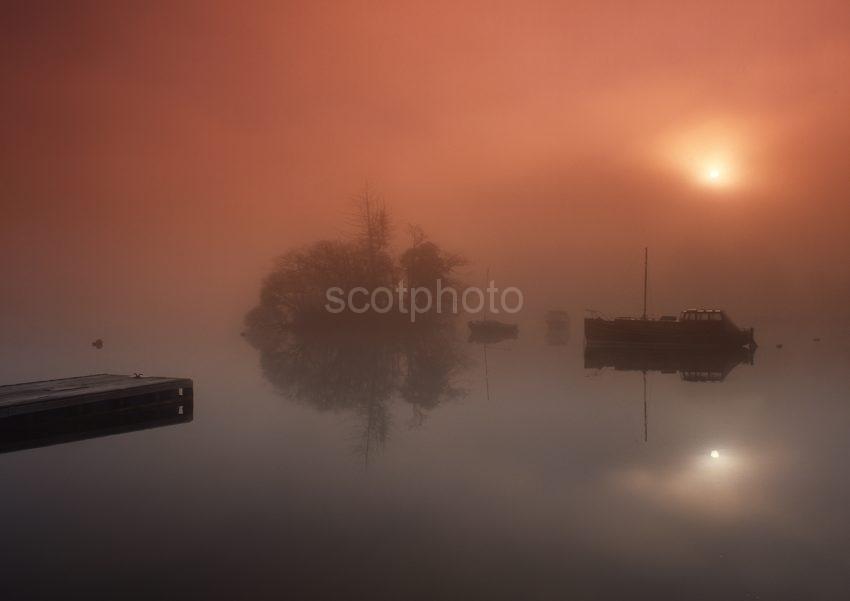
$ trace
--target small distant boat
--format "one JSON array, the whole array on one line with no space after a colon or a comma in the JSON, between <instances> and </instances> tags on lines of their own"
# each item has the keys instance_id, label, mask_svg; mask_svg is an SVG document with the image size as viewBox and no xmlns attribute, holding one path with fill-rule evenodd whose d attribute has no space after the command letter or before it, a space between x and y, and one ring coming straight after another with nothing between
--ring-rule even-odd
<instances>
[{"instance_id":1,"label":"small distant boat","mask_svg":"<svg viewBox=\"0 0 850 601\"><path fill-rule=\"evenodd\" d=\"M721 309L690 309L682 312L677 316L666 315L658 319L648 318L646 312L646 285L649 260L645 260L644 297L644 309L643 316L639 318L623 317L612 319L597 317L585 318L584 322L586 343L590 346L674 347L679 348L699 347L730 348L743 347L756 348L753 328L745 329L737 327Z\"/></svg>"},{"instance_id":2,"label":"small distant boat","mask_svg":"<svg viewBox=\"0 0 850 601\"><path fill-rule=\"evenodd\" d=\"M467 323L470 330L469 342L484 344L493 344L507 340L518 338L518 325L506 323L488 318L489 313L485 313L485 318L480 320L472 320ZM490 283L490 271L488 266L486 273L486 282Z\"/></svg>"},{"instance_id":3,"label":"small distant boat","mask_svg":"<svg viewBox=\"0 0 850 601\"><path fill-rule=\"evenodd\" d=\"M467 323L470 330L469 341L488 344L497 343L506 340L518 338L518 325L506 323L491 319L485 319L481 320L473 320Z\"/></svg>"}]
</instances>

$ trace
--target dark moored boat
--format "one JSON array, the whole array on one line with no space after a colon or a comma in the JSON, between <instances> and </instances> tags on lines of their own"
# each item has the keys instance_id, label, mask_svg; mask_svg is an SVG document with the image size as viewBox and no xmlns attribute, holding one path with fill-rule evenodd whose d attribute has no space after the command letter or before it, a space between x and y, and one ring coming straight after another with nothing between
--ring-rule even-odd
<instances>
[{"instance_id":1,"label":"dark moored boat","mask_svg":"<svg viewBox=\"0 0 850 601\"><path fill-rule=\"evenodd\" d=\"M737 327L722 310L686 310L678 316L664 316L659 319L639 318L627 318L605 319L597 317L585 319L585 336L588 345L613 346L680 347L755 347L753 328L743 329Z\"/></svg>"},{"instance_id":2,"label":"dark moored boat","mask_svg":"<svg viewBox=\"0 0 850 601\"><path fill-rule=\"evenodd\" d=\"M642 318L627 318L606 319L599 317L585 318L584 324L587 346L671 347L676 348L699 347L727 348L746 347L755 348L754 333L753 329L743 329L736 326L722 310L693 309L684 311L678 316L664 316L659 319L648 318L646 314L646 292L647 264L645 264L644 293L644 312Z\"/></svg>"}]
</instances>

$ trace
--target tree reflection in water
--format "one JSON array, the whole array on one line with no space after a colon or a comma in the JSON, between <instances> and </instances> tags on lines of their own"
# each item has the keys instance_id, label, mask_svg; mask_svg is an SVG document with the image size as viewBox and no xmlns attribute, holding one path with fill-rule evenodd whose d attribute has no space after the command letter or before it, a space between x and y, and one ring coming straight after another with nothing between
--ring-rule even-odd
<instances>
[{"instance_id":1,"label":"tree reflection in water","mask_svg":"<svg viewBox=\"0 0 850 601\"><path fill-rule=\"evenodd\" d=\"M259 351L263 374L280 393L297 402L306 404L320 411L349 412L360 417L360 424L355 450L368 461L370 452L383 446L388 439L392 423L392 404L397 401L408 403L412 410L411 427L421 426L428 414L443 403L463 396L467 392L455 383L457 376L468 365L456 337L453 320L445 318L434 318L411 324L388 315L339 316L329 315L322 324L294 328L258 320L255 312L249 315L246 338Z\"/></svg>"}]
</instances>

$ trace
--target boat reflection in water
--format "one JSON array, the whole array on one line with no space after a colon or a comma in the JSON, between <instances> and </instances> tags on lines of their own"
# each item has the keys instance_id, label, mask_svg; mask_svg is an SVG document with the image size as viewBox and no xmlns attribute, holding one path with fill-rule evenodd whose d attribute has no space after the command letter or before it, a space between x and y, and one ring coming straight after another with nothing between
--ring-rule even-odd
<instances>
[{"instance_id":1,"label":"boat reflection in water","mask_svg":"<svg viewBox=\"0 0 850 601\"><path fill-rule=\"evenodd\" d=\"M679 373L682 380L692 382L722 382L737 365L744 363L753 365L755 349L743 347L734 348L730 347L658 348L589 346L584 347L584 368L589 369L597 369L612 368L619 371L642 371L643 383L643 441L648 442L648 421L647 372L655 372L670 374Z\"/></svg>"},{"instance_id":2,"label":"boat reflection in water","mask_svg":"<svg viewBox=\"0 0 850 601\"><path fill-rule=\"evenodd\" d=\"M65 443L189 422L193 420L193 400L191 394L166 400L126 399L120 403L110 400L68 407L63 409L36 412L0 418L0 453L16 451Z\"/></svg>"},{"instance_id":3,"label":"boat reflection in water","mask_svg":"<svg viewBox=\"0 0 850 601\"><path fill-rule=\"evenodd\" d=\"M584 365L586 369L595 369L612 368L619 371L639 371L644 372L679 373L683 380L698 382L722 382L734 368L741 364L753 365L755 350L746 347L730 348L650 348L586 346L584 354Z\"/></svg>"}]
</instances>

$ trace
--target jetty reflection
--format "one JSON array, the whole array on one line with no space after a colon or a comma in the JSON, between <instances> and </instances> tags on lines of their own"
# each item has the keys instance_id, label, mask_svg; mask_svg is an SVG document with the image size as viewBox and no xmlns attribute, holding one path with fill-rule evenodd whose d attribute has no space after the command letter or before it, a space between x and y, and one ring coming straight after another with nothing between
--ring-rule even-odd
<instances>
[{"instance_id":1,"label":"jetty reflection","mask_svg":"<svg viewBox=\"0 0 850 601\"><path fill-rule=\"evenodd\" d=\"M54 445L190 422L193 418L193 398L189 395L167 400L145 399L117 404L113 400L72 407L65 410L43 411L21 415L8 416L0 419L0 453L4 453Z\"/></svg>"},{"instance_id":2,"label":"jetty reflection","mask_svg":"<svg viewBox=\"0 0 850 601\"><path fill-rule=\"evenodd\" d=\"M586 346L584 353L584 368L589 369L597 369L612 368L619 371L632 371L670 373L678 373L683 380L697 382L722 382L737 365L745 364L752 365L754 361L755 350L746 347L734 348L650 348L604 347Z\"/></svg>"}]
</instances>

